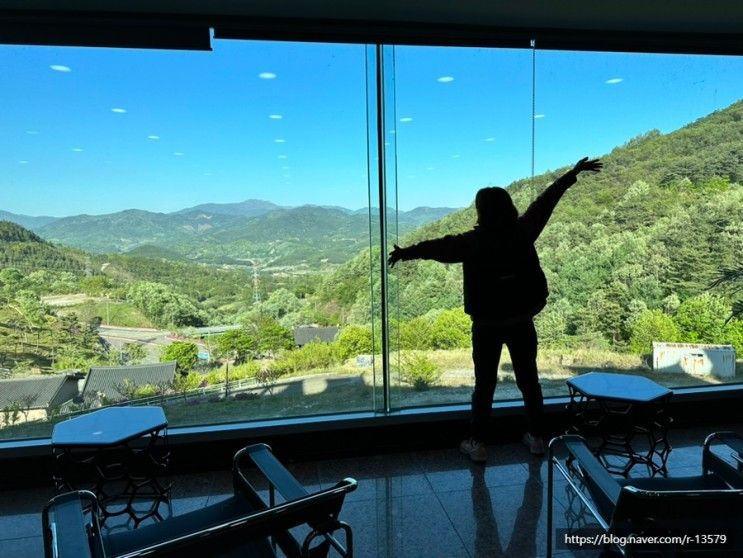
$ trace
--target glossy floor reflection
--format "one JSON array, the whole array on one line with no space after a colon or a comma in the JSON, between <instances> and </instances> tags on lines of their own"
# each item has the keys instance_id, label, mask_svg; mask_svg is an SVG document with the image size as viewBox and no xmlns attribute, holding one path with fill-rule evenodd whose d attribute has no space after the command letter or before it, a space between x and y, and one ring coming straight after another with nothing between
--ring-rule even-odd
<instances>
[{"instance_id":1,"label":"glossy floor reflection","mask_svg":"<svg viewBox=\"0 0 743 558\"><path fill-rule=\"evenodd\" d=\"M546 554L546 462L531 456L521 444L505 444L491 447L488 464L484 466L472 464L455 449L432 450L311 462L289 463L288 468L308 488L328 487L347 475L358 479L358 489L348 496L341 517L354 528L355 556L389 558L457 558L540 557ZM0 555L16 558L43 556L39 510L52 494L51 487L32 490L0 492ZM228 496L232 490L229 472L210 472L173 477L173 513L177 515L208 505ZM671 431L670 438L673 448L668 464L672 477L698 473L701 462L701 444L706 434L715 430L735 430L743 433L743 424ZM555 526L559 528L576 521L585 521L567 496L564 482L557 482L555 490ZM596 556L598 552L559 550L554 556Z\"/></svg>"}]
</instances>

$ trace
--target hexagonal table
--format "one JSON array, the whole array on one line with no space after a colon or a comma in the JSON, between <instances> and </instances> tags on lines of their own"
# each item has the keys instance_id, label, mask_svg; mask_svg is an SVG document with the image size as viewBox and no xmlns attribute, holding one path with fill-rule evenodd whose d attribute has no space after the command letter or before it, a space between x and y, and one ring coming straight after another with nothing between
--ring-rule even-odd
<instances>
[{"instance_id":1,"label":"hexagonal table","mask_svg":"<svg viewBox=\"0 0 743 558\"><path fill-rule=\"evenodd\" d=\"M598 444L592 444L593 451L610 472L627 476L634 466L640 464L645 465L651 475L667 474L666 462L671 449L667 437L668 427L672 421L667 412L667 405L674 392L645 377L615 373L590 372L567 380L570 396L570 402L567 407L571 420L569 432L576 433L588 438L598 438ZM641 451L636 448L638 439L643 443Z\"/></svg>"},{"instance_id":2,"label":"hexagonal table","mask_svg":"<svg viewBox=\"0 0 743 558\"><path fill-rule=\"evenodd\" d=\"M163 487L157 477L166 470L169 459L166 434L167 420L161 407L110 407L76 417L56 424L52 436L52 448L56 467L54 479L57 490L90 489L97 495L105 521L112 516L127 514L136 527L144 520L151 517L158 521L163 519L159 509L162 502L170 506L169 487ZM144 509L137 505L143 502L149 505Z\"/></svg>"}]
</instances>

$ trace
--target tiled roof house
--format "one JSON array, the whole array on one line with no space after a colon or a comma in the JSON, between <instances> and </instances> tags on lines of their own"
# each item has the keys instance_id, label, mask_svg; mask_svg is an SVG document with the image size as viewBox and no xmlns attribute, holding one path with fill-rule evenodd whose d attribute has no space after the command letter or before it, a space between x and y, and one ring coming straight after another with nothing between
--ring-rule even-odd
<instances>
[{"instance_id":1,"label":"tiled roof house","mask_svg":"<svg viewBox=\"0 0 743 558\"><path fill-rule=\"evenodd\" d=\"M136 386L151 385L157 385L172 382L176 372L176 361L162 363L115 367L91 367L86 379L82 392L83 397L95 398L101 394L111 401L125 399L117 388L127 380L131 382Z\"/></svg>"}]
</instances>

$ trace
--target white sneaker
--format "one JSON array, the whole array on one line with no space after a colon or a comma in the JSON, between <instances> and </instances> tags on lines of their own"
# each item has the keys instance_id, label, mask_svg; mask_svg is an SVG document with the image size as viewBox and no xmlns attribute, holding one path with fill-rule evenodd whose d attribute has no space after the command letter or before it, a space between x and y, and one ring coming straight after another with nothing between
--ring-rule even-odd
<instances>
[{"instance_id":1,"label":"white sneaker","mask_svg":"<svg viewBox=\"0 0 743 558\"><path fill-rule=\"evenodd\" d=\"M477 441L471 438L461 441L460 447L460 451L465 454L468 455L473 462L482 463L486 462L487 458L487 450L485 444Z\"/></svg>"},{"instance_id":2,"label":"white sneaker","mask_svg":"<svg viewBox=\"0 0 743 558\"><path fill-rule=\"evenodd\" d=\"M545 455L545 446L544 441L541 437L535 436L527 432L522 438L523 443L528 447L531 454L536 455Z\"/></svg>"}]
</instances>

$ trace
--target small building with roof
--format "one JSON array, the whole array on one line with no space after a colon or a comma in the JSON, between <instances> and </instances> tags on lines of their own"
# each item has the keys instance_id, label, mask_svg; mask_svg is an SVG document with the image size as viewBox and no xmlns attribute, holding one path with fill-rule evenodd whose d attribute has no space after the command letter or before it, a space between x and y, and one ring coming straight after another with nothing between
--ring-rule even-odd
<instances>
[{"instance_id":1,"label":"small building with roof","mask_svg":"<svg viewBox=\"0 0 743 558\"><path fill-rule=\"evenodd\" d=\"M293 334L295 343L299 348L311 342L325 342L329 343L334 341L339 331L339 327L327 326L329 327L313 326L300 326L294 329Z\"/></svg>"},{"instance_id":2,"label":"small building with roof","mask_svg":"<svg viewBox=\"0 0 743 558\"><path fill-rule=\"evenodd\" d=\"M104 398L109 401L117 401L126 399L125 395L121 393L121 387L128 384L133 387L138 387L146 385L163 385L172 383L176 373L176 361L159 363L113 367L91 367L84 384L82 391L83 399L95 400Z\"/></svg>"},{"instance_id":3,"label":"small building with roof","mask_svg":"<svg viewBox=\"0 0 743 558\"><path fill-rule=\"evenodd\" d=\"M60 408L78 395L78 381L82 376L78 374L55 374L18 378L0 379L0 410L8 412L15 408L19 412L18 419L24 421L47 419L52 410ZM4 421L0 421L1 426Z\"/></svg>"}]
</instances>

